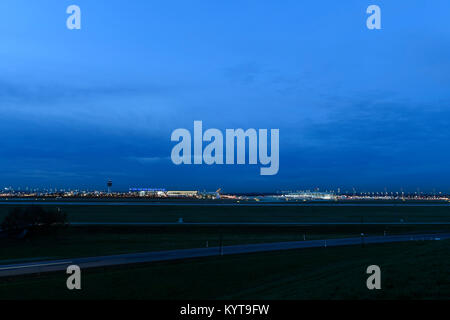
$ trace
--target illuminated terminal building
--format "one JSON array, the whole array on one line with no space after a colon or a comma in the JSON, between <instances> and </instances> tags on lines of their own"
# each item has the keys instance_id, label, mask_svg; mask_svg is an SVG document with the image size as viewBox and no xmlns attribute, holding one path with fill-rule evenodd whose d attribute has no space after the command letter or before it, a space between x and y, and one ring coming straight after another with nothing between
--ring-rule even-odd
<instances>
[{"instance_id":1,"label":"illuminated terminal building","mask_svg":"<svg viewBox=\"0 0 450 320\"><path fill-rule=\"evenodd\" d=\"M333 200L337 199L336 195L334 193L322 192L314 192L306 191L304 192L298 192L285 194L284 197L288 199L293 199L312 200Z\"/></svg>"},{"instance_id":2,"label":"illuminated terminal building","mask_svg":"<svg viewBox=\"0 0 450 320\"><path fill-rule=\"evenodd\" d=\"M166 190L163 188L130 188L129 191L131 193L136 193L140 196L142 197L149 196L153 196L162 197L166 196Z\"/></svg>"},{"instance_id":3,"label":"illuminated terminal building","mask_svg":"<svg viewBox=\"0 0 450 320\"><path fill-rule=\"evenodd\" d=\"M130 188L129 191L131 193L136 193L140 196L144 197L145 196L167 197L196 197L200 194L199 193L198 191L167 191L166 189L162 188Z\"/></svg>"},{"instance_id":4,"label":"illuminated terminal building","mask_svg":"<svg viewBox=\"0 0 450 320\"><path fill-rule=\"evenodd\" d=\"M167 196L172 197L195 197L199 195L199 192L197 191L167 191Z\"/></svg>"}]
</instances>

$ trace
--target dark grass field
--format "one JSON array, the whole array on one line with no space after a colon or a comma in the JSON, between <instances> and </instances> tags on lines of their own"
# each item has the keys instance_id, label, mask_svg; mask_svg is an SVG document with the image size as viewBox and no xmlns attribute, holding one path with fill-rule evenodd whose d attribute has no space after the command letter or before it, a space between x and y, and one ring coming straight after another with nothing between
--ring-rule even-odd
<instances>
[{"instance_id":1,"label":"dark grass field","mask_svg":"<svg viewBox=\"0 0 450 320\"><path fill-rule=\"evenodd\" d=\"M70 293L65 286L66 273L0 279L0 299L109 299L261 299L450 299L450 244L447 240L359 247L322 248L291 251L218 257L83 271L83 291ZM23 239L0 238L0 264L11 264L16 262L188 248L219 245L221 238L224 245L281 241L302 241L305 234L307 240L346 237L357 237L363 232L368 235L440 232L449 232L450 226L441 225L393 226L363 224L369 222L450 222L450 207L446 206L277 206L145 206L71 205L57 205L67 213L71 222L177 222L180 217L186 222L358 222L364 225L348 226L276 227L235 226L203 227L179 224L168 227L138 227L124 226L66 227L50 233L30 235ZM365 285L365 268L371 264L381 265L383 291L369 292ZM0 208L0 221L15 205L2 204Z\"/></svg>"},{"instance_id":2,"label":"dark grass field","mask_svg":"<svg viewBox=\"0 0 450 320\"><path fill-rule=\"evenodd\" d=\"M359 237L362 231L368 236L390 234L431 232L430 227L426 228L416 226L412 227L381 227L377 226L319 227L192 227L183 225L171 227L67 227L54 232L29 236L23 239L16 239L12 238L0 239L0 264L9 264L32 260L53 260L63 258L70 258L165 250L196 248L219 246L221 239L223 245L293 241L324 239L347 237ZM440 228L440 231L449 231L450 227Z\"/></svg>"},{"instance_id":3,"label":"dark grass field","mask_svg":"<svg viewBox=\"0 0 450 320\"><path fill-rule=\"evenodd\" d=\"M380 206L373 206L369 203L356 206L337 206L316 204L309 206L298 206L294 205L282 206L261 205L257 206L245 206L237 204L230 206L216 206L200 205L196 206L170 205L155 206L135 205L122 206L110 205L79 205L61 204L51 206L47 204L47 207L58 207L68 214L69 221L74 222L177 222L180 217L186 222L359 222L398 222L402 221L409 222L450 222L450 207L447 203L442 206L406 206L399 204ZM0 207L0 221L6 216L11 209L18 206L2 203Z\"/></svg>"},{"instance_id":4,"label":"dark grass field","mask_svg":"<svg viewBox=\"0 0 450 320\"><path fill-rule=\"evenodd\" d=\"M285 241L300 241L305 238L309 240L342 237L347 236L358 236L349 230L348 233L341 233L337 230L311 230L295 228L221 228L209 227L205 228L175 227L157 228L135 227L68 227L49 234L37 235L31 235L24 239L0 239L0 264L5 264L34 259L46 260L64 258L87 257L92 256L177 249L196 248L219 246L221 240L223 245L228 245Z\"/></svg>"},{"instance_id":5,"label":"dark grass field","mask_svg":"<svg viewBox=\"0 0 450 320\"><path fill-rule=\"evenodd\" d=\"M3 279L0 283L0 299L196 299L450 299L450 243L446 241L430 241L423 242L387 244L362 247L339 247L228 256L131 266L91 270L87 270L82 273L82 290L74 293L65 288L66 275L62 273L11 279ZM366 286L366 267L373 264L380 265L382 289L377 291L369 291Z\"/></svg>"}]
</instances>

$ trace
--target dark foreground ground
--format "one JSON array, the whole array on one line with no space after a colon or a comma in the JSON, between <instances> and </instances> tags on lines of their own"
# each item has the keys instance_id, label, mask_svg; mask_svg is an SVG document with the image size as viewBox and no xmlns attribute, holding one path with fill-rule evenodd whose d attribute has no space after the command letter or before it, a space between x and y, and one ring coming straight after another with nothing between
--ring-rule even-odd
<instances>
[{"instance_id":1,"label":"dark foreground ground","mask_svg":"<svg viewBox=\"0 0 450 320\"><path fill-rule=\"evenodd\" d=\"M15 264L15 263L85 257L179 249L214 247L244 244L296 241L353 237L360 237L361 232L368 236L427 233L444 232L450 232L450 226L375 226L371 225L363 226L324 226L302 227L263 227L259 226L197 227L180 225L167 227L137 227L119 226L101 227L97 226L89 227L67 227L54 231L41 234L29 234L23 239L8 238L0 239L0 265Z\"/></svg>"},{"instance_id":2,"label":"dark foreground ground","mask_svg":"<svg viewBox=\"0 0 450 320\"><path fill-rule=\"evenodd\" d=\"M63 273L7 279L2 279L0 283L0 299L197 299L450 299L450 241L436 241L420 242L377 245L361 247L348 247L308 249L281 252L228 256L122 267L87 270L82 273L82 291L72 292L66 289L66 275ZM382 274L382 289L377 291L369 291L366 286L366 267L373 264L380 265Z\"/></svg>"},{"instance_id":3,"label":"dark foreground ground","mask_svg":"<svg viewBox=\"0 0 450 320\"><path fill-rule=\"evenodd\" d=\"M300 223L311 222L353 222L357 223L374 222L450 222L450 203L431 203L427 204L412 202L390 204L382 202L370 203L371 202L345 204L333 203L292 204L287 205L283 203L262 205L255 202L248 204L240 204L212 205L208 203L184 205L180 203L161 205L143 205L139 203L131 205L116 205L121 202L106 204L88 204L81 202L77 205L66 203L58 203L40 202L46 208L58 208L67 213L70 222L160 222L176 223L181 217L186 222L200 223L243 222L287 223L292 222ZM28 202L20 202L20 204L12 204L8 203L0 203L0 222L14 207L29 206Z\"/></svg>"},{"instance_id":4,"label":"dark foreground ground","mask_svg":"<svg viewBox=\"0 0 450 320\"><path fill-rule=\"evenodd\" d=\"M307 249L280 252L237 255L119 267L83 270L81 292L71 292L66 289L66 273L36 275L0 279L0 299L298 299L450 299L450 241L431 241L347 247ZM450 210L449 206L323 206L154 206L58 205L67 213L71 222L175 222L182 217L185 222L355 222L361 224L352 226L273 227L197 227L182 225L166 227L94 226L70 227L46 234L28 235L23 239L0 238L0 264L127 253L211 246L284 241L302 241L306 235L307 240L358 236L363 232L367 235L448 232L450 225L439 225L439 222L450 222ZM382 290L373 292L366 288L366 267L373 264L380 265L382 272ZM436 225L371 225L367 222L436 222ZM9 212L14 205L0 205L0 221Z\"/></svg>"}]
</instances>

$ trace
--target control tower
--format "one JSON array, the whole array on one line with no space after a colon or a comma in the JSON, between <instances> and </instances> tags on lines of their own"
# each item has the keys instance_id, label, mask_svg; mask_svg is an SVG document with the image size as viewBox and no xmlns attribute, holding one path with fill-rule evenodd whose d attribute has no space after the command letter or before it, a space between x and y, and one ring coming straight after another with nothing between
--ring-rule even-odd
<instances>
[{"instance_id":1,"label":"control tower","mask_svg":"<svg viewBox=\"0 0 450 320\"><path fill-rule=\"evenodd\" d=\"M108 190L108 194L111 194L112 182L112 180L108 180L107 185Z\"/></svg>"}]
</instances>

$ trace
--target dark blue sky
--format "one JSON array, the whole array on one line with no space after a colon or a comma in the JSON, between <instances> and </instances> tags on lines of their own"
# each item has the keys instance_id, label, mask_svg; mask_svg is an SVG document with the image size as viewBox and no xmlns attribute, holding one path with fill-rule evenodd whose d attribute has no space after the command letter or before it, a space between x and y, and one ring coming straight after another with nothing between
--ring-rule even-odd
<instances>
[{"instance_id":1,"label":"dark blue sky","mask_svg":"<svg viewBox=\"0 0 450 320\"><path fill-rule=\"evenodd\" d=\"M111 178L116 189L138 186L239 191L262 191L316 188L326 189L393 190L450 191L450 104L450 1L297 1L229 1L173 1L1 0L0 5L0 186L105 188L106 179ZM259 176L259 166L174 166L170 160L171 132L178 127L192 129L194 120L202 120L204 128L280 128L280 170L277 176ZM365 9L371 4L380 5L382 12L382 30L367 30ZM80 5L82 12L82 30L66 29L66 7L71 4Z\"/></svg>"}]
</instances>

